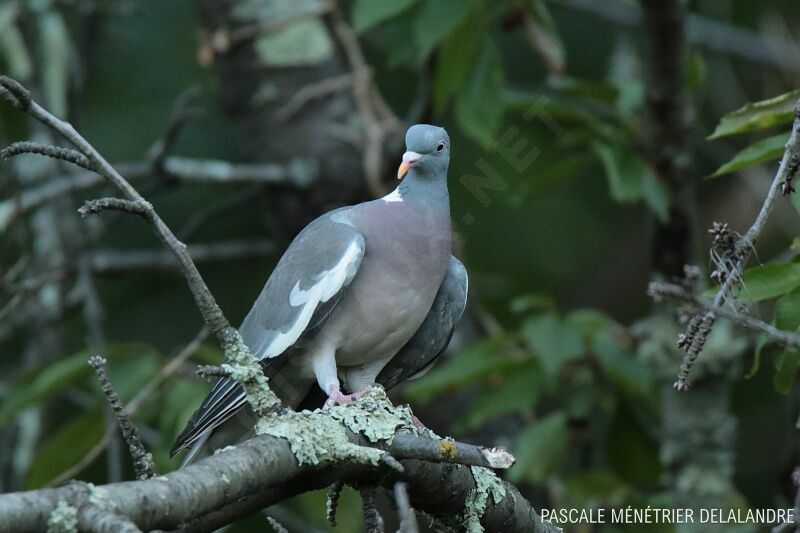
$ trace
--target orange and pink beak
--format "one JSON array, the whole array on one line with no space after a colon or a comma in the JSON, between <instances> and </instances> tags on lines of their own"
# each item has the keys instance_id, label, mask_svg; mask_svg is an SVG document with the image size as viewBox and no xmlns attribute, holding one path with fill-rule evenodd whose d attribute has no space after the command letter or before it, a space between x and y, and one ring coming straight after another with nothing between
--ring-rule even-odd
<instances>
[{"instance_id":1,"label":"orange and pink beak","mask_svg":"<svg viewBox=\"0 0 800 533\"><path fill-rule=\"evenodd\" d=\"M397 179L402 179L413 166L417 163L421 156L420 154L412 151L408 151L403 154L402 161L397 173Z\"/></svg>"}]
</instances>

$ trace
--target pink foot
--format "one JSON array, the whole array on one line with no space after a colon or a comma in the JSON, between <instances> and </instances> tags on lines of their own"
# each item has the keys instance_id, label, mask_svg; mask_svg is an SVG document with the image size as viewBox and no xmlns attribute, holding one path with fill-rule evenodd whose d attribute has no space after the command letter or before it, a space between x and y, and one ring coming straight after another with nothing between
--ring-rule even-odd
<instances>
[{"instance_id":1,"label":"pink foot","mask_svg":"<svg viewBox=\"0 0 800 533\"><path fill-rule=\"evenodd\" d=\"M420 420L416 415L412 415L412 418L415 425L419 430L425 430L430 431Z\"/></svg>"},{"instance_id":2,"label":"pink foot","mask_svg":"<svg viewBox=\"0 0 800 533\"><path fill-rule=\"evenodd\" d=\"M361 398L369 392L369 387L366 388L351 394L343 394L337 385L331 385L327 391L328 399L325 403L326 406L335 405L348 405L357 399Z\"/></svg>"}]
</instances>

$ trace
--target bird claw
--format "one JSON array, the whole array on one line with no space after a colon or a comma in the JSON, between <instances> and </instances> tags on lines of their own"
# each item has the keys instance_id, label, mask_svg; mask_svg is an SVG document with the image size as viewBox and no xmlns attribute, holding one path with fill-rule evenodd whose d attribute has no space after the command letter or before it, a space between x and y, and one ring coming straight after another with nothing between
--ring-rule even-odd
<instances>
[{"instance_id":1,"label":"bird claw","mask_svg":"<svg viewBox=\"0 0 800 533\"><path fill-rule=\"evenodd\" d=\"M370 390L369 386L354 393L348 394L342 393L339 387L333 384L327 391L328 398L323 406L328 407L335 405L349 405L368 394Z\"/></svg>"}]
</instances>

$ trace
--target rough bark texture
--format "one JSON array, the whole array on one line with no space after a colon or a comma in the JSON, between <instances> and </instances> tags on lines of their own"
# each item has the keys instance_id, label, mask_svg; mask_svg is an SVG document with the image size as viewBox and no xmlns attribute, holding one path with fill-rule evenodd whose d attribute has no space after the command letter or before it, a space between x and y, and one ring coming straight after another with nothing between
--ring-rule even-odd
<instances>
[{"instance_id":1,"label":"rough bark texture","mask_svg":"<svg viewBox=\"0 0 800 533\"><path fill-rule=\"evenodd\" d=\"M413 506L435 516L451 518L465 510L465 502L476 486L469 466L404 459L402 450L389 449L400 461L404 469L402 474L385 467L353 463L340 463L329 465L299 465L287 441L272 436L258 436L179 471L147 480L125 482L96 487L81 483L73 483L63 487L0 495L0 530L19 532L44 530L53 511L61 500L79 510L90 503L105 502L116 516L125 518L143 530L158 529L192 531L210 531L296 494L325 487L335 479L344 478L350 482L379 484L390 489L397 480L407 482ZM503 483L506 494L497 504L489 497L481 522L488 531L520 532L557 531L547 524L542 524L532 507L512 485ZM364 439L351 435L351 442L364 445Z\"/></svg>"}]
</instances>

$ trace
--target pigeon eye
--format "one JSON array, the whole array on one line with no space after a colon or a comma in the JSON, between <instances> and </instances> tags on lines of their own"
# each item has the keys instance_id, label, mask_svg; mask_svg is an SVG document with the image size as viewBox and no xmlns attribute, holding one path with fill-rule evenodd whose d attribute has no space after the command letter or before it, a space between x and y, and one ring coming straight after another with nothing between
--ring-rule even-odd
<instances>
[{"instance_id":1,"label":"pigeon eye","mask_svg":"<svg viewBox=\"0 0 800 533\"><path fill-rule=\"evenodd\" d=\"M442 141L441 141L437 144L436 151L437 152L441 152L443 151L445 147L445 143Z\"/></svg>"}]
</instances>

